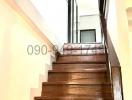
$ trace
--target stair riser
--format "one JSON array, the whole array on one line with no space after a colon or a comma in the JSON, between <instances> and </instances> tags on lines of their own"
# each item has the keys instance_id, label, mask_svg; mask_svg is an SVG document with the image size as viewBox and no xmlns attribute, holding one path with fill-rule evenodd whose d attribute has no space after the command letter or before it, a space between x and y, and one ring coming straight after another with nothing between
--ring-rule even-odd
<instances>
[{"instance_id":1,"label":"stair riser","mask_svg":"<svg viewBox=\"0 0 132 100\"><path fill-rule=\"evenodd\" d=\"M65 55L91 55L100 54L104 54L105 53L104 49L99 49L97 50L64 50L63 53Z\"/></svg>"},{"instance_id":2,"label":"stair riser","mask_svg":"<svg viewBox=\"0 0 132 100\"><path fill-rule=\"evenodd\" d=\"M68 80L64 79L65 80L61 79L63 80L54 79L50 79L47 81L52 82L65 82L77 84L101 84L106 83L106 79L78 79L74 80L72 79L66 79Z\"/></svg>"},{"instance_id":3,"label":"stair riser","mask_svg":"<svg viewBox=\"0 0 132 100\"><path fill-rule=\"evenodd\" d=\"M43 85L42 97L43 96L59 96L70 95L74 94L75 95L89 95L94 96L92 95L99 96L104 95L105 92L105 96L106 95L111 93L111 91L107 91L104 89L105 87L104 85L103 87L98 85L99 86L94 85L96 86L82 85Z\"/></svg>"},{"instance_id":4,"label":"stair riser","mask_svg":"<svg viewBox=\"0 0 132 100\"><path fill-rule=\"evenodd\" d=\"M53 64L53 70L78 70L91 69L102 69L106 68L106 65L104 64Z\"/></svg>"},{"instance_id":5,"label":"stair riser","mask_svg":"<svg viewBox=\"0 0 132 100\"><path fill-rule=\"evenodd\" d=\"M69 81L69 80L73 81L77 81L80 82L78 81L83 82L83 81L86 82L92 82L93 81L102 82L106 81L106 73L49 73L49 74L48 78L49 76L48 81L54 81L52 82L57 81L58 83L58 81L62 82L60 81Z\"/></svg>"},{"instance_id":6,"label":"stair riser","mask_svg":"<svg viewBox=\"0 0 132 100\"><path fill-rule=\"evenodd\" d=\"M103 49L104 48L102 44L65 44L63 47L64 50L82 50L95 49Z\"/></svg>"},{"instance_id":7,"label":"stair riser","mask_svg":"<svg viewBox=\"0 0 132 100\"><path fill-rule=\"evenodd\" d=\"M37 100L113 100L112 97L108 97L104 98L100 97L90 97L92 98L88 97L81 97L83 98L79 97L75 98L71 97L72 98L68 97L70 98L66 97L68 98L63 98L59 97L61 98L57 97L56 98L52 97L54 98L44 98L34 99Z\"/></svg>"},{"instance_id":8,"label":"stair riser","mask_svg":"<svg viewBox=\"0 0 132 100\"><path fill-rule=\"evenodd\" d=\"M62 56L58 58L56 63L105 63L106 62L106 58L105 55L93 55L95 56L91 55L93 56Z\"/></svg>"}]
</instances>

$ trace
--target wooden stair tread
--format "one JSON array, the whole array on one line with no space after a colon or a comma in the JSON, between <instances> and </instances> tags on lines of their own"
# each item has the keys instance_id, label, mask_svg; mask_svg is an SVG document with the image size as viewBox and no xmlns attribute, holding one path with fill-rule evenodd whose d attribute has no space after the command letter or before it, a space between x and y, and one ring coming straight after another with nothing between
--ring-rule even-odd
<instances>
[{"instance_id":1,"label":"wooden stair tread","mask_svg":"<svg viewBox=\"0 0 132 100\"><path fill-rule=\"evenodd\" d=\"M78 64L64 64L58 63L60 64L53 63L53 70L77 70L90 69L106 69L106 64L88 64L84 63Z\"/></svg>"},{"instance_id":2,"label":"wooden stair tread","mask_svg":"<svg viewBox=\"0 0 132 100\"><path fill-rule=\"evenodd\" d=\"M90 67L97 67L101 66L102 67L106 67L106 64L89 64L85 63L81 64L83 63L79 64L81 63L71 64L58 64L55 62L53 62L53 68L55 65L60 66L58 65L65 66L73 66L80 67L81 65L81 67L85 66Z\"/></svg>"},{"instance_id":3,"label":"wooden stair tread","mask_svg":"<svg viewBox=\"0 0 132 100\"><path fill-rule=\"evenodd\" d=\"M78 83L79 85L79 83L82 84L80 83L85 84L91 84L89 83L93 84L100 83L105 83L106 81L106 72L58 72L60 73L56 72L52 72L54 73L49 73L49 76L48 81L51 82L63 82L61 81L66 82Z\"/></svg>"},{"instance_id":4,"label":"wooden stair tread","mask_svg":"<svg viewBox=\"0 0 132 100\"><path fill-rule=\"evenodd\" d=\"M58 72L62 73L62 72L66 73L70 73L70 72L74 73L79 72L83 73L92 72L106 72L108 70L105 68L100 68L96 69L92 68L94 69L91 68L90 69L86 69L78 70L77 69L73 70L67 69L68 70L63 69L59 70L58 69L54 70L49 70L49 73L58 73L56 72L60 73Z\"/></svg>"},{"instance_id":5,"label":"wooden stair tread","mask_svg":"<svg viewBox=\"0 0 132 100\"><path fill-rule=\"evenodd\" d=\"M74 100L72 99L77 100L107 100L105 99L110 100L112 100L112 97L110 96L105 97L97 96L85 96L75 95L73 96L64 96L54 97L56 96L52 97L43 96L41 97L35 97L35 100Z\"/></svg>"},{"instance_id":6,"label":"wooden stair tread","mask_svg":"<svg viewBox=\"0 0 132 100\"><path fill-rule=\"evenodd\" d=\"M54 80L56 81L51 81L51 80L47 82L60 82L72 84L106 84L106 80L105 82L104 79L100 80L92 79L88 80L84 79L86 80L72 80L62 81L58 81ZM108 81L108 83L109 83L109 82Z\"/></svg>"},{"instance_id":7,"label":"wooden stair tread","mask_svg":"<svg viewBox=\"0 0 132 100\"><path fill-rule=\"evenodd\" d=\"M105 81L106 77L106 72L52 72L48 74L50 75L49 76L48 80L56 81L60 81L58 80L62 81L66 80L64 81L71 80L80 80L81 81L95 79L100 80L104 79Z\"/></svg>"},{"instance_id":8,"label":"wooden stair tread","mask_svg":"<svg viewBox=\"0 0 132 100\"><path fill-rule=\"evenodd\" d=\"M84 84L50 84L48 85L43 85L42 96L57 96L72 95L89 95L94 96L92 95L98 96L107 95L111 95L111 91L110 89L111 85L94 84L90 85ZM105 89L108 88L107 90Z\"/></svg>"},{"instance_id":9,"label":"wooden stair tread","mask_svg":"<svg viewBox=\"0 0 132 100\"><path fill-rule=\"evenodd\" d=\"M63 56L65 55L60 55L56 62L57 63L106 63L106 56L104 55L91 55L85 56L87 55L84 56L80 55L79 56L77 55L72 56L70 55Z\"/></svg>"},{"instance_id":10,"label":"wooden stair tread","mask_svg":"<svg viewBox=\"0 0 132 100\"><path fill-rule=\"evenodd\" d=\"M102 54L93 54L85 55L79 54L75 55L65 54L60 54L59 57L69 57L67 56L71 57L70 56L76 57L79 56L83 57L88 56L86 57L94 56L98 56L105 55L105 53L100 53Z\"/></svg>"},{"instance_id":11,"label":"wooden stair tread","mask_svg":"<svg viewBox=\"0 0 132 100\"><path fill-rule=\"evenodd\" d=\"M104 61L100 61L102 62L98 61L86 61L88 62L84 61L78 62L79 61L76 61L72 62L54 62L54 64L106 64L106 62Z\"/></svg>"},{"instance_id":12,"label":"wooden stair tread","mask_svg":"<svg viewBox=\"0 0 132 100\"><path fill-rule=\"evenodd\" d=\"M61 81L63 82L43 82L43 85L87 85L91 86L89 85L94 86L98 86L96 85L101 86L110 86L111 85L110 82L100 83L95 84L97 83L93 84L89 83L80 83L74 82L70 81L72 82L66 81L68 82L64 81Z\"/></svg>"}]
</instances>

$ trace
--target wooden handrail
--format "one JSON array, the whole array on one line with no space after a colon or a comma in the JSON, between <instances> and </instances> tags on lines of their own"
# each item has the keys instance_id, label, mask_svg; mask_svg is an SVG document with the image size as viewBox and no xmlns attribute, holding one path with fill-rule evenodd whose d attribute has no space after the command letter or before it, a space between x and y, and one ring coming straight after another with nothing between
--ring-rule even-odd
<instances>
[{"instance_id":1,"label":"wooden handrail","mask_svg":"<svg viewBox=\"0 0 132 100\"><path fill-rule=\"evenodd\" d=\"M109 52L108 47L107 32L107 26L105 18L102 16L100 16L101 26L102 34L104 41L103 39L104 44L103 42L105 48L106 58L107 63L106 61L108 73L107 76L108 74L108 78L111 82L112 81L111 76L111 66L108 64L110 64L109 60L110 61L108 56Z\"/></svg>"},{"instance_id":2,"label":"wooden handrail","mask_svg":"<svg viewBox=\"0 0 132 100\"><path fill-rule=\"evenodd\" d=\"M109 34L108 36L107 29L107 23L104 17L105 16L101 16L100 18L101 22L102 35L104 39L104 44L106 56L106 59L107 63L106 61L107 69L107 77L109 81L110 81L112 85L111 88L113 92L113 96L114 100L123 100L123 91L122 84L121 69L120 64L117 64L120 66L113 65L112 59L113 59L113 58L117 60L118 63L118 56L117 58L116 53L113 52L114 54L114 56L111 58L110 59L110 54L112 54L113 56L113 54L109 52L112 50L109 51L110 47L109 49L108 45L110 44L111 46L112 44L113 43L109 44L111 43L108 44L108 40L110 42L110 36L108 39ZM112 49L114 50L114 47L111 48ZM112 62L112 66L111 64Z\"/></svg>"}]
</instances>

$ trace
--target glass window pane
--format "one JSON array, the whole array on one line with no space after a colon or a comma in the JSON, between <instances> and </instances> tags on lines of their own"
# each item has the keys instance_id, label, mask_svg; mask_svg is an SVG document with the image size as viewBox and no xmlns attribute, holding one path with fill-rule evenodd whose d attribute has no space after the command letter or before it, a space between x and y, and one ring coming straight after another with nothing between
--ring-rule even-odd
<instances>
[{"instance_id":1,"label":"glass window pane","mask_svg":"<svg viewBox=\"0 0 132 100\"><path fill-rule=\"evenodd\" d=\"M81 30L81 43L95 42L96 42L96 34L95 30Z\"/></svg>"}]
</instances>

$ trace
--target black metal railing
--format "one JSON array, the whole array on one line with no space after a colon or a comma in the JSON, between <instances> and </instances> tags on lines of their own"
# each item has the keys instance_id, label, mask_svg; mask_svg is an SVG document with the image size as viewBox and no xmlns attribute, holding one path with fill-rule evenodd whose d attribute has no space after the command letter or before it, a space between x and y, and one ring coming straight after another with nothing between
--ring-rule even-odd
<instances>
[{"instance_id":1,"label":"black metal railing","mask_svg":"<svg viewBox=\"0 0 132 100\"><path fill-rule=\"evenodd\" d=\"M78 41L78 5L76 0L68 0L68 42L71 43L77 43Z\"/></svg>"}]
</instances>

